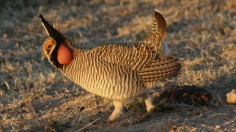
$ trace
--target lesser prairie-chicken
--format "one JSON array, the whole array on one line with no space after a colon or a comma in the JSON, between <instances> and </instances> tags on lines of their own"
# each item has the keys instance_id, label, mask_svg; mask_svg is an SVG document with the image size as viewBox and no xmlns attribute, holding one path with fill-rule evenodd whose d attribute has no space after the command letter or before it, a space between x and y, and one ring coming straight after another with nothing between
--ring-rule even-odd
<instances>
[{"instance_id":1,"label":"lesser prairie-chicken","mask_svg":"<svg viewBox=\"0 0 236 132\"><path fill-rule=\"evenodd\" d=\"M175 76L179 73L181 66L177 58L170 56L167 45L163 42L164 40L166 29L166 22L163 16L156 10L153 17L153 25L152 30L147 38L140 43L130 44L108 44L89 49L83 49L75 47L64 35L53 27L40 15L39 16L43 25L49 36L45 41L43 47L43 58L48 58L49 62L65 76L88 91L95 94L112 100L114 104L115 109L108 119L111 121L119 117L123 110L123 105L136 97L143 97L145 100L146 108L148 113L153 112L155 107L152 102L152 97L147 93L154 82Z\"/></svg>"}]
</instances>

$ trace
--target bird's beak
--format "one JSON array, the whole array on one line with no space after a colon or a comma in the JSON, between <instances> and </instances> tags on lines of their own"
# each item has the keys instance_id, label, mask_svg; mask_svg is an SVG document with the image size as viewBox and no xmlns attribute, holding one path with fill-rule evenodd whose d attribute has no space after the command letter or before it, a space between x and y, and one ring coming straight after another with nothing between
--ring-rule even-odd
<instances>
[{"instance_id":1,"label":"bird's beak","mask_svg":"<svg viewBox=\"0 0 236 132\"><path fill-rule=\"evenodd\" d=\"M52 26L47 22L41 14L39 14L39 16L41 20L41 22L45 29L48 35L53 38L53 39L57 41L57 43L61 43L65 41L65 39L63 35Z\"/></svg>"},{"instance_id":2,"label":"bird's beak","mask_svg":"<svg viewBox=\"0 0 236 132\"><path fill-rule=\"evenodd\" d=\"M42 58L42 62L46 57L46 56L43 52Z\"/></svg>"}]
</instances>

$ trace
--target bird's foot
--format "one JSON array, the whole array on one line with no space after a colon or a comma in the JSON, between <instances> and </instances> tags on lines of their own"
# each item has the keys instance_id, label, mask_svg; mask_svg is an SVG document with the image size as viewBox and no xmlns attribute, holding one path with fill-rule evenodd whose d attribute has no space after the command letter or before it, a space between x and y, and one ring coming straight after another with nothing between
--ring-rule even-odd
<instances>
[{"instance_id":1,"label":"bird's foot","mask_svg":"<svg viewBox=\"0 0 236 132\"><path fill-rule=\"evenodd\" d=\"M115 108L115 109L111 115L110 116L108 120L110 122L112 122L116 119L120 117L120 116L123 112L123 103L119 101L113 101Z\"/></svg>"}]
</instances>

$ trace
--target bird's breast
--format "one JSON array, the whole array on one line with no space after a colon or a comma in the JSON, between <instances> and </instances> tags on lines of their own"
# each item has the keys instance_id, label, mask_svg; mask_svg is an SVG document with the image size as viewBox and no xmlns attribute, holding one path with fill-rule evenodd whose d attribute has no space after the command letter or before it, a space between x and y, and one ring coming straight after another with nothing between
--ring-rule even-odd
<instances>
[{"instance_id":1,"label":"bird's breast","mask_svg":"<svg viewBox=\"0 0 236 132\"><path fill-rule=\"evenodd\" d=\"M71 80L85 89L92 93L108 98L119 100L123 100L131 98L135 96L139 95L144 92L145 88L145 87L140 76L138 75L137 71L132 70L132 69L121 66L119 66L103 61L100 59L82 55L73 59L70 64L63 68L62 73Z\"/></svg>"}]
</instances>

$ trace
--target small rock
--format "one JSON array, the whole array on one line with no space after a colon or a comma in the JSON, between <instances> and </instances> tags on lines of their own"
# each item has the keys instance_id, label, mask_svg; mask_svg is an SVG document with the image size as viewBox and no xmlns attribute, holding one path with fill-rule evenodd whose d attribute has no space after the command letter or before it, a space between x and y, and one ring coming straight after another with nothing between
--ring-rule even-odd
<instances>
[{"instance_id":1,"label":"small rock","mask_svg":"<svg viewBox=\"0 0 236 132\"><path fill-rule=\"evenodd\" d=\"M229 104L236 104L236 91L234 88L232 91L226 94L227 102Z\"/></svg>"},{"instance_id":2,"label":"small rock","mask_svg":"<svg viewBox=\"0 0 236 132\"><path fill-rule=\"evenodd\" d=\"M222 127L219 125L214 126L218 129L220 129Z\"/></svg>"}]
</instances>

